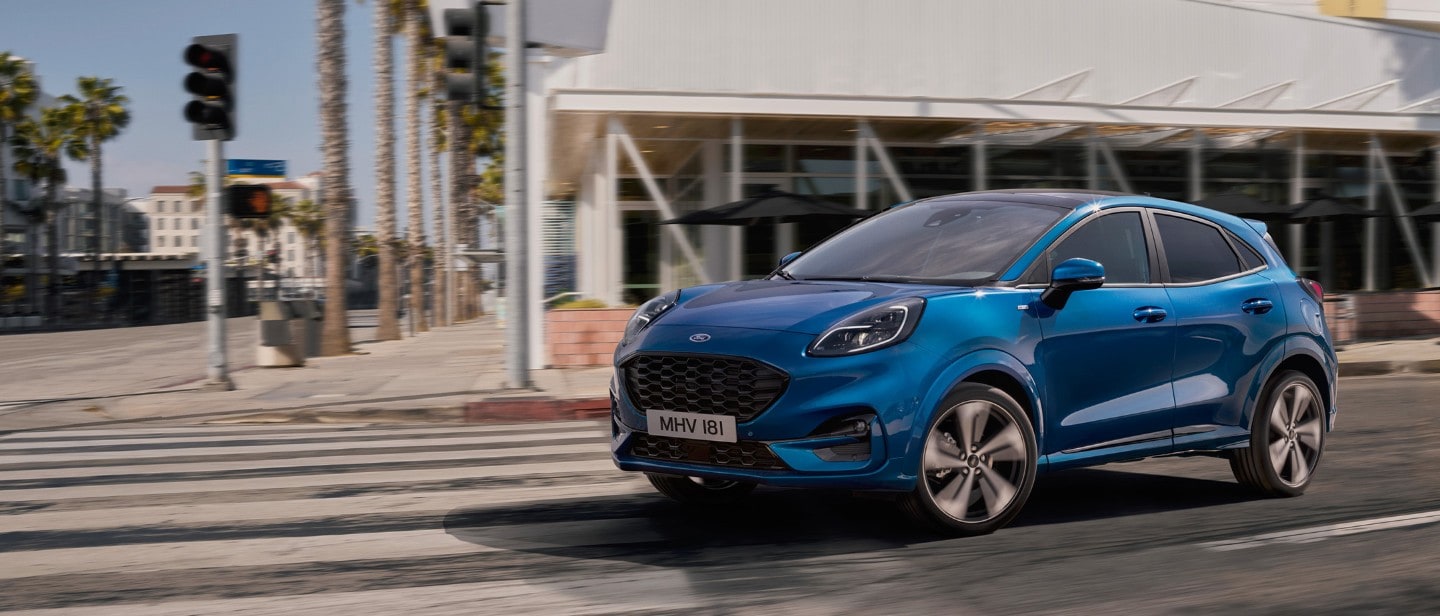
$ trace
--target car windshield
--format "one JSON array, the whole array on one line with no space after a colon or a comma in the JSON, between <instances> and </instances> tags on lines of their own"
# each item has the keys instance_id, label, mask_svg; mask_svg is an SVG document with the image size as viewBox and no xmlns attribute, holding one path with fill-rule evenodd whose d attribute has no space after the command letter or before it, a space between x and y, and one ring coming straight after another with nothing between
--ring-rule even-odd
<instances>
[{"instance_id":1,"label":"car windshield","mask_svg":"<svg viewBox=\"0 0 1440 616\"><path fill-rule=\"evenodd\" d=\"M781 276L801 280L865 280L898 282L969 283L994 279L1047 229L1068 211L1059 207L1021 203L952 199L923 201L889 210L840 233L806 252L779 272Z\"/></svg>"}]
</instances>

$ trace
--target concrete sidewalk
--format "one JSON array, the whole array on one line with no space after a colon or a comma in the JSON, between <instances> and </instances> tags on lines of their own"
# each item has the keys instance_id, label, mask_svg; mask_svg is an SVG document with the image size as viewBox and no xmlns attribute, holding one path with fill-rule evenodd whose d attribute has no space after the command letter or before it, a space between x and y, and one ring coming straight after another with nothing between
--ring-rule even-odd
<instances>
[{"instance_id":1,"label":"concrete sidewalk","mask_svg":"<svg viewBox=\"0 0 1440 616\"><path fill-rule=\"evenodd\" d=\"M533 370L534 389L505 389L504 332L490 315L476 321L438 329L398 341L359 343L353 355L310 359L300 368L242 368L231 373L238 389L228 392L202 391L204 366L191 366L160 387L117 395L39 405L0 407L0 431L66 426L95 425L141 420L178 423L391 422L444 422L527 421L603 417L609 413L608 386L612 371L609 367ZM1342 377L1398 373L1440 373L1440 338L1352 342L1339 351ZM253 347L231 351L231 365L248 365L253 358Z\"/></svg>"}]
</instances>

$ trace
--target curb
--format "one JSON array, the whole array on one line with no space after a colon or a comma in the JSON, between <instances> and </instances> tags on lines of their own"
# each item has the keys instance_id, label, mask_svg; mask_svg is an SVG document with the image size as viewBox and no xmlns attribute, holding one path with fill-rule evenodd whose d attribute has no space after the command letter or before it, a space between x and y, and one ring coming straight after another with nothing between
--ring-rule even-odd
<instances>
[{"instance_id":1,"label":"curb","mask_svg":"<svg viewBox=\"0 0 1440 616\"><path fill-rule=\"evenodd\" d=\"M480 423L498 421L550 421L594 419L602 419L608 417L611 412L610 401L608 397L562 399L546 398L511 398L465 403L463 411L463 420L467 423Z\"/></svg>"},{"instance_id":2,"label":"curb","mask_svg":"<svg viewBox=\"0 0 1440 616\"><path fill-rule=\"evenodd\" d=\"M1433 374L1440 373L1440 359L1426 360L1394 361L1366 361L1340 362L1338 366L1340 377L1370 376L1392 374Z\"/></svg>"}]
</instances>

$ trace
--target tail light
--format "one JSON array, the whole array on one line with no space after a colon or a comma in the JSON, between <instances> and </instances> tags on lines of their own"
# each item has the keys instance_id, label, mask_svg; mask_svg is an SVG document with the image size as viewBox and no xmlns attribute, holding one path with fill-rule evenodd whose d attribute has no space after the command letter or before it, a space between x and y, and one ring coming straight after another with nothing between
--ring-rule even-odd
<instances>
[{"instance_id":1,"label":"tail light","mask_svg":"<svg viewBox=\"0 0 1440 616\"><path fill-rule=\"evenodd\" d=\"M1297 278L1296 281L1303 290L1319 303L1323 303L1324 294L1323 289L1320 283L1314 280L1305 278Z\"/></svg>"}]
</instances>

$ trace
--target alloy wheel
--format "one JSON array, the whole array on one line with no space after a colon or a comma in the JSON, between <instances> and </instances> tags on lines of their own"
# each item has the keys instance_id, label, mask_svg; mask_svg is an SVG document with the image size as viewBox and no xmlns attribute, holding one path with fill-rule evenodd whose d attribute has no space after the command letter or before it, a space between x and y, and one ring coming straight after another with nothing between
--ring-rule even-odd
<instances>
[{"instance_id":1,"label":"alloy wheel","mask_svg":"<svg viewBox=\"0 0 1440 616\"><path fill-rule=\"evenodd\" d=\"M1275 397L1269 412L1269 442L1267 448L1271 466L1279 480L1287 486L1296 487L1304 485L1310 477L1320 457L1323 427L1323 417L1319 402L1309 387L1300 382L1292 382Z\"/></svg>"},{"instance_id":2,"label":"alloy wheel","mask_svg":"<svg viewBox=\"0 0 1440 616\"><path fill-rule=\"evenodd\" d=\"M1027 439L1010 415L989 400L970 400L952 407L934 424L927 436L923 458L924 483L935 505L947 516L962 523L983 523L1004 514L1016 500L1026 477L1029 456Z\"/></svg>"}]
</instances>

